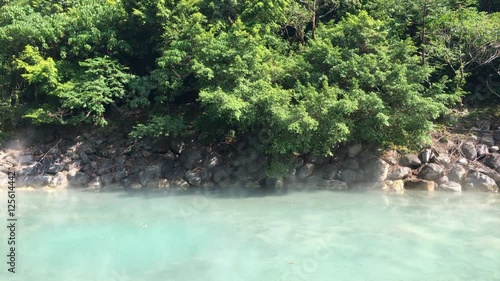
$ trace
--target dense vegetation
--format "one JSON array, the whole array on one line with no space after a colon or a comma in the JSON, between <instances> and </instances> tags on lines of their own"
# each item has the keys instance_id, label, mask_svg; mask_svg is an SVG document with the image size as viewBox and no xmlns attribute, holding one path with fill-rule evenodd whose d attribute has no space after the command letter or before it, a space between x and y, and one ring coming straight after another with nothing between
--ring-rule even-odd
<instances>
[{"instance_id":1,"label":"dense vegetation","mask_svg":"<svg viewBox=\"0 0 500 281\"><path fill-rule=\"evenodd\" d=\"M85 123L106 126L111 111L121 114L137 112L148 115L148 120L138 119L132 137L169 135L195 130L210 141L245 134L269 135L268 154L279 155L308 151L327 154L338 144L350 140L387 145L406 145L424 140L435 119L456 103L498 102L500 98L500 1L446 0L397 1L393 0L147 0L143 1L121 0L94 1L86 0L0 0L0 131L9 130L28 121L36 124L52 123L70 126Z\"/></svg>"}]
</instances>

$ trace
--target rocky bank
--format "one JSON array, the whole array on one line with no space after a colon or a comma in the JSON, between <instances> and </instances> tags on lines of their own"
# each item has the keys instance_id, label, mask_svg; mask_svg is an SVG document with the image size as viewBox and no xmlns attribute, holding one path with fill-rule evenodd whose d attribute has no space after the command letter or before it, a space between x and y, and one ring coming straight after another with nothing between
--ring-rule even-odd
<instances>
[{"instance_id":1,"label":"rocky bank","mask_svg":"<svg viewBox=\"0 0 500 281\"><path fill-rule=\"evenodd\" d=\"M454 192L471 191L497 192L500 181L500 130L482 129L468 135L455 138L439 134L433 135L434 143L418 153L403 154L395 150L382 151L357 144L349 144L338 148L333 157L321 157L310 154L298 155L291 159L289 172L281 177L269 177L266 172L270 161L260 150L265 143L256 138L246 137L236 142L226 142L210 146L202 145L195 135L188 137L169 137L131 143L126 132L118 130L112 131L89 130L85 133L63 131L59 129L43 129L30 128L19 132L14 138L4 144L0 151L0 181L2 188L7 186L9 172L16 172L16 187L51 188L83 188L101 191L111 189L161 189L175 191L188 191L204 189L217 190L235 188L247 191L258 190L276 191L313 189L342 190L357 188L381 189L391 192L402 193L406 190L450 191Z\"/></svg>"}]
</instances>

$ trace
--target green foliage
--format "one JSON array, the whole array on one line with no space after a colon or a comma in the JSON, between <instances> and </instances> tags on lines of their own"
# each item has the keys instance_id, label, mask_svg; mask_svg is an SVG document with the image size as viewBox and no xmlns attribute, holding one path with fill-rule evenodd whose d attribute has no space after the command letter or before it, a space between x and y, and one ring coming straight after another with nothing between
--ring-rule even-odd
<instances>
[{"instance_id":1,"label":"green foliage","mask_svg":"<svg viewBox=\"0 0 500 281\"><path fill-rule=\"evenodd\" d=\"M181 118L174 116L164 116L166 115L159 116L151 116L146 124L139 124L134 127L133 131L129 134L131 138L138 139L145 137L152 137L169 136L174 135L179 133L183 133L187 131L187 126Z\"/></svg>"},{"instance_id":2,"label":"green foliage","mask_svg":"<svg viewBox=\"0 0 500 281\"><path fill-rule=\"evenodd\" d=\"M467 95L477 81L487 80L494 92L500 66L499 35L500 15L488 6L491 1L421 0L404 2L392 0L327 0L309 1L287 0L256 1L212 0L151 0L141 1L32 0L28 1L3 1L0 11L0 131L17 124L19 112L34 123L53 123L77 125L88 122L106 126L110 107L119 114L126 110L149 113L148 122L137 124L130 136L136 138L172 135L194 129L205 136L219 141L231 132L235 135L265 133L270 137L263 147L278 164L294 153L330 154L339 143L350 141L402 147L425 141L435 119ZM303 30L310 26L315 18L314 39L312 29L307 44L291 44L280 32L281 24L289 24ZM284 172L277 163L271 170ZM477 7L487 12L478 12Z\"/></svg>"}]
</instances>

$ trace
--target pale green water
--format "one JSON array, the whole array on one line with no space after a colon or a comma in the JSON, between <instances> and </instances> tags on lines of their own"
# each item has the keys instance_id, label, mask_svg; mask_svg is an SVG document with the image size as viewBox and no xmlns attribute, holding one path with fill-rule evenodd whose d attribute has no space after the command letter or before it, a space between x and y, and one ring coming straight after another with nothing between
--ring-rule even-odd
<instances>
[{"instance_id":1,"label":"pale green water","mask_svg":"<svg viewBox=\"0 0 500 281\"><path fill-rule=\"evenodd\" d=\"M500 196L488 194L437 194L416 193L399 196L388 196L378 192L362 193L298 193L281 196L242 198L208 198L194 195L169 197L156 194L96 193L72 191L61 191L56 193L36 192L18 192L18 253L17 274L11 274L6 271L6 227L0 228L0 280L71 281L112 281L145 280L202 281L333 280L430 280L441 281L500 280ZM0 225L6 224L6 190L0 190Z\"/></svg>"}]
</instances>

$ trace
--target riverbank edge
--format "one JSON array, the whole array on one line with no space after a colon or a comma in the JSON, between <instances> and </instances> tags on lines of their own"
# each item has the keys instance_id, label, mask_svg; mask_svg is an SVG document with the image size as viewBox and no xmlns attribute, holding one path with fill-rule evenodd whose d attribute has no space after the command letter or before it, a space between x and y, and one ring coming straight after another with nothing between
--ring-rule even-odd
<instances>
[{"instance_id":1,"label":"riverbank edge","mask_svg":"<svg viewBox=\"0 0 500 281\"><path fill-rule=\"evenodd\" d=\"M228 141L216 144L204 145L195 134L183 137L164 137L131 142L125 129L102 130L89 128L84 131L50 128L31 127L22 129L0 148L0 186L7 186L9 172L16 172L16 187L41 188L84 188L98 191L121 190L161 189L175 191L242 189L246 192L260 191L283 192L290 190L317 190L378 189L401 194L408 190L444 191L461 192L465 191L498 192L500 183L500 131L484 127L471 130L464 134L433 133L431 145L417 153L403 154L396 150L384 150L359 144L347 144L336 149L333 157L318 156L308 153L292 156L283 166L287 171L281 176L271 176L269 172L271 160L262 151L267 142L263 137L243 137L236 141Z\"/></svg>"}]
</instances>

